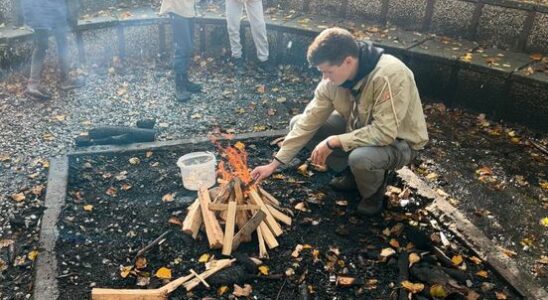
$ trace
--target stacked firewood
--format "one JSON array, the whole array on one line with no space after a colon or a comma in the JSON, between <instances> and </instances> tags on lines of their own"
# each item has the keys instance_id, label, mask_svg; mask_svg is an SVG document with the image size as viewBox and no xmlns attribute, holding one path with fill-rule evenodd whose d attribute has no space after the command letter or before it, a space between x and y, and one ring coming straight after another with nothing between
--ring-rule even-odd
<instances>
[{"instance_id":1,"label":"stacked firewood","mask_svg":"<svg viewBox=\"0 0 548 300\"><path fill-rule=\"evenodd\" d=\"M200 228L204 229L211 249L222 249L222 255L230 255L243 242L252 241L252 234L256 231L260 257L268 257L267 248L272 249L278 246L277 238L283 233L280 223L291 225L292 221L291 217L283 213L278 200L269 193L253 182L246 184L238 177L234 177L228 181L222 182L220 187L209 189L202 188L198 192L198 198L188 209L188 213L182 225L182 230L196 239Z\"/></svg>"}]
</instances>

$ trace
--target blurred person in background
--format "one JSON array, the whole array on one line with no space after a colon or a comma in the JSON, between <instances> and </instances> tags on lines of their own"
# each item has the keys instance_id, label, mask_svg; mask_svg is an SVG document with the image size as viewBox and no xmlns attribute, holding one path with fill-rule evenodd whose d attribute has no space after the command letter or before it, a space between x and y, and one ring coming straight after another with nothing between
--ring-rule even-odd
<instances>
[{"instance_id":1,"label":"blurred person in background","mask_svg":"<svg viewBox=\"0 0 548 300\"><path fill-rule=\"evenodd\" d=\"M175 73L176 99L181 102L189 101L192 93L200 93L202 88L201 85L190 81L188 77L188 67L194 47L193 36L194 38L194 18L196 14L195 4L194 0L163 0L161 5L160 12L161 15L169 14L171 21L172 27L174 51L173 66Z\"/></svg>"},{"instance_id":2,"label":"blurred person in background","mask_svg":"<svg viewBox=\"0 0 548 300\"><path fill-rule=\"evenodd\" d=\"M84 86L84 80L80 78L71 78L69 73L70 69L69 57L67 41L67 36L72 27L76 29L80 4L79 0L21 0L21 6L25 23L34 30L34 48L31 59L31 67L29 79L25 94L33 99L42 100L47 100L51 98L51 94L40 86L40 80L50 36L53 35L56 41L58 54L61 80L60 87L63 90L68 90Z\"/></svg>"}]
</instances>

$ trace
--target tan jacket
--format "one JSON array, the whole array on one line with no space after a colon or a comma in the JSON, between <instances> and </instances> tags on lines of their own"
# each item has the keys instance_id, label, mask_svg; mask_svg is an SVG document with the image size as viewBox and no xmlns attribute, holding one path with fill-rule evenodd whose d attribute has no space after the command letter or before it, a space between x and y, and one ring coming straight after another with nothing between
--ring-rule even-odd
<instances>
[{"instance_id":1,"label":"tan jacket","mask_svg":"<svg viewBox=\"0 0 548 300\"><path fill-rule=\"evenodd\" d=\"M160 12L160 16L169 13L173 13L178 15L182 17L190 18L196 16L195 5L194 0L163 0L161 5Z\"/></svg>"},{"instance_id":2,"label":"tan jacket","mask_svg":"<svg viewBox=\"0 0 548 300\"><path fill-rule=\"evenodd\" d=\"M412 149L418 150L422 149L428 140L426 124L418 91L414 79L413 73L399 59L387 54L383 54L374 69L363 79L352 88L356 91L362 88L358 104L357 120L351 119L351 113L354 106L354 98L350 90L338 86L325 80L320 81L316 89L314 98L307 106L302 116L295 124L293 129L288 133L276 158L284 163L288 163L310 140L316 132L325 122L333 111L337 111L347 122L347 128L346 133L338 135L344 151L348 152L358 147L367 146L382 146L391 144L397 138L408 141Z\"/></svg>"}]
</instances>

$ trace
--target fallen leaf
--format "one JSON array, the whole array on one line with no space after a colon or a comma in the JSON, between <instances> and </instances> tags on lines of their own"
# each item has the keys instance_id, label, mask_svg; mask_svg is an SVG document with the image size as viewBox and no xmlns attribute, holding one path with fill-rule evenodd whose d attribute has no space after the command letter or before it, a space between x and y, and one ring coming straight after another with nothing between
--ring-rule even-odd
<instances>
[{"instance_id":1,"label":"fallen leaf","mask_svg":"<svg viewBox=\"0 0 548 300\"><path fill-rule=\"evenodd\" d=\"M182 221L177 218L178 217L172 216L168 221L168 223L176 225L182 226Z\"/></svg>"},{"instance_id":2,"label":"fallen leaf","mask_svg":"<svg viewBox=\"0 0 548 300\"><path fill-rule=\"evenodd\" d=\"M162 198L162 201L165 202L172 202L174 199L174 194L172 193L167 193L169 194L165 194Z\"/></svg>"},{"instance_id":3,"label":"fallen leaf","mask_svg":"<svg viewBox=\"0 0 548 300\"><path fill-rule=\"evenodd\" d=\"M0 153L0 162L3 162L8 161L12 158L7 154L2 153L1 155Z\"/></svg>"},{"instance_id":4,"label":"fallen leaf","mask_svg":"<svg viewBox=\"0 0 548 300\"><path fill-rule=\"evenodd\" d=\"M258 85L256 88L256 91L261 94L264 94L266 89L265 86L266 85L260 84L262 85Z\"/></svg>"},{"instance_id":5,"label":"fallen leaf","mask_svg":"<svg viewBox=\"0 0 548 300\"><path fill-rule=\"evenodd\" d=\"M262 265L258 267L259 272L263 275L267 276L269 275L269 271L270 271L269 267L265 265Z\"/></svg>"},{"instance_id":6,"label":"fallen leaf","mask_svg":"<svg viewBox=\"0 0 548 300\"><path fill-rule=\"evenodd\" d=\"M534 61L538 61L542 60L543 56L541 53L534 53L530 55L529 58Z\"/></svg>"},{"instance_id":7,"label":"fallen leaf","mask_svg":"<svg viewBox=\"0 0 548 300\"><path fill-rule=\"evenodd\" d=\"M406 280L401 283L402 287L403 287L409 291L413 294L415 294L421 292L424 288L424 284L420 283L413 283L409 281Z\"/></svg>"},{"instance_id":8,"label":"fallen leaf","mask_svg":"<svg viewBox=\"0 0 548 300\"><path fill-rule=\"evenodd\" d=\"M36 185L38 186L34 186L31 190L31 193L37 196L40 196L41 195L44 188L44 186L42 185Z\"/></svg>"},{"instance_id":9,"label":"fallen leaf","mask_svg":"<svg viewBox=\"0 0 548 300\"><path fill-rule=\"evenodd\" d=\"M387 258L395 254L397 252L392 248L385 248L381 250L380 256L386 259Z\"/></svg>"},{"instance_id":10,"label":"fallen leaf","mask_svg":"<svg viewBox=\"0 0 548 300\"><path fill-rule=\"evenodd\" d=\"M133 268L133 266L120 266L120 276L123 278L127 278L128 274L129 275Z\"/></svg>"},{"instance_id":11,"label":"fallen leaf","mask_svg":"<svg viewBox=\"0 0 548 300\"><path fill-rule=\"evenodd\" d=\"M514 251L507 249L504 248L499 246L498 248L500 249L503 254L510 258L512 258L512 257L517 255L518 254Z\"/></svg>"},{"instance_id":12,"label":"fallen leaf","mask_svg":"<svg viewBox=\"0 0 548 300\"><path fill-rule=\"evenodd\" d=\"M309 211L308 210L304 202L298 202L300 203L296 204L294 208L297 210L305 212Z\"/></svg>"},{"instance_id":13,"label":"fallen leaf","mask_svg":"<svg viewBox=\"0 0 548 300\"><path fill-rule=\"evenodd\" d=\"M145 257L141 256L136 259L135 266L136 269L143 269L147 267L147 259Z\"/></svg>"},{"instance_id":14,"label":"fallen leaf","mask_svg":"<svg viewBox=\"0 0 548 300\"><path fill-rule=\"evenodd\" d=\"M21 202L22 201L26 199L24 198L26 198L24 193L22 191L21 193L13 194L11 196L12 199L17 202Z\"/></svg>"},{"instance_id":15,"label":"fallen leaf","mask_svg":"<svg viewBox=\"0 0 548 300\"><path fill-rule=\"evenodd\" d=\"M477 265L482 263L482 260L479 258L475 256L471 256L470 258L469 256L469 260L473 262L473 263Z\"/></svg>"},{"instance_id":16,"label":"fallen leaf","mask_svg":"<svg viewBox=\"0 0 548 300\"><path fill-rule=\"evenodd\" d=\"M140 163L140 159L136 157L133 157L129 159L129 163L133 165L138 165Z\"/></svg>"},{"instance_id":17,"label":"fallen leaf","mask_svg":"<svg viewBox=\"0 0 548 300\"><path fill-rule=\"evenodd\" d=\"M336 205L341 206L348 206L348 201L346 200L337 200L336 203Z\"/></svg>"},{"instance_id":18,"label":"fallen leaf","mask_svg":"<svg viewBox=\"0 0 548 300\"><path fill-rule=\"evenodd\" d=\"M220 287L217 289L217 293L220 297L221 296L226 293L229 289L228 286L224 285Z\"/></svg>"},{"instance_id":19,"label":"fallen leaf","mask_svg":"<svg viewBox=\"0 0 548 300\"><path fill-rule=\"evenodd\" d=\"M488 278L488 272L484 270L481 270L475 273L476 275L481 277L484 278Z\"/></svg>"},{"instance_id":20,"label":"fallen leaf","mask_svg":"<svg viewBox=\"0 0 548 300\"><path fill-rule=\"evenodd\" d=\"M476 169L476 174L481 175L479 176L483 176L492 175L492 171L489 167L485 166L481 168L477 170Z\"/></svg>"},{"instance_id":21,"label":"fallen leaf","mask_svg":"<svg viewBox=\"0 0 548 300\"><path fill-rule=\"evenodd\" d=\"M117 189L113 187L109 187L105 193L110 196L112 197L116 197L117 195Z\"/></svg>"},{"instance_id":22,"label":"fallen leaf","mask_svg":"<svg viewBox=\"0 0 548 300\"><path fill-rule=\"evenodd\" d=\"M202 254L199 259L198 262L202 263L206 263L208 262L210 258L210 254L206 253L204 254Z\"/></svg>"},{"instance_id":23,"label":"fallen leaf","mask_svg":"<svg viewBox=\"0 0 548 300\"><path fill-rule=\"evenodd\" d=\"M0 242L0 249L7 247L8 247L13 244L14 244L14 241L10 239L1 239Z\"/></svg>"},{"instance_id":24,"label":"fallen leaf","mask_svg":"<svg viewBox=\"0 0 548 300\"><path fill-rule=\"evenodd\" d=\"M83 206L83 210L87 212L92 212L93 208L93 205L89 204Z\"/></svg>"},{"instance_id":25,"label":"fallen leaf","mask_svg":"<svg viewBox=\"0 0 548 300\"><path fill-rule=\"evenodd\" d=\"M430 295L433 297L439 298L443 298L447 297L447 293L442 285L438 284L434 284L430 289Z\"/></svg>"},{"instance_id":26,"label":"fallen leaf","mask_svg":"<svg viewBox=\"0 0 548 300\"><path fill-rule=\"evenodd\" d=\"M424 177L429 181L434 181L438 178L438 174L434 172L433 172L431 173L430 173L426 176Z\"/></svg>"},{"instance_id":27,"label":"fallen leaf","mask_svg":"<svg viewBox=\"0 0 548 300\"><path fill-rule=\"evenodd\" d=\"M244 151L245 149L245 144L239 141L235 143L234 146L237 149L241 151Z\"/></svg>"},{"instance_id":28,"label":"fallen leaf","mask_svg":"<svg viewBox=\"0 0 548 300\"><path fill-rule=\"evenodd\" d=\"M480 295L474 291L472 290L470 290L467 295L466 298L466 300L478 300L480 297Z\"/></svg>"},{"instance_id":29,"label":"fallen leaf","mask_svg":"<svg viewBox=\"0 0 548 300\"><path fill-rule=\"evenodd\" d=\"M540 224L545 227L548 227L548 217L543 217L545 218L541 219Z\"/></svg>"},{"instance_id":30,"label":"fallen leaf","mask_svg":"<svg viewBox=\"0 0 548 300\"><path fill-rule=\"evenodd\" d=\"M455 255L457 256L453 256L451 260L454 265L456 266L460 265L463 261L463 257L460 255Z\"/></svg>"},{"instance_id":31,"label":"fallen leaf","mask_svg":"<svg viewBox=\"0 0 548 300\"><path fill-rule=\"evenodd\" d=\"M155 276L160 279L171 279L172 277L171 269L164 267L162 267L156 271Z\"/></svg>"},{"instance_id":32,"label":"fallen leaf","mask_svg":"<svg viewBox=\"0 0 548 300\"><path fill-rule=\"evenodd\" d=\"M123 185L122 183L121 189L125 191L126 191L132 188L132 185L128 183L124 183Z\"/></svg>"},{"instance_id":33,"label":"fallen leaf","mask_svg":"<svg viewBox=\"0 0 548 300\"><path fill-rule=\"evenodd\" d=\"M39 253L37 250L34 250L30 251L27 255L28 259L32 261L36 261L35 260Z\"/></svg>"},{"instance_id":34,"label":"fallen leaf","mask_svg":"<svg viewBox=\"0 0 548 300\"><path fill-rule=\"evenodd\" d=\"M507 299L506 293L505 295L503 292L499 292L495 291L496 299L499 300L503 300Z\"/></svg>"},{"instance_id":35,"label":"fallen leaf","mask_svg":"<svg viewBox=\"0 0 548 300\"><path fill-rule=\"evenodd\" d=\"M147 151L145 155L146 158L148 158L152 157L153 153L152 151Z\"/></svg>"},{"instance_id":36,"label":"fallen leaf","mask_svg":"<svg viewBox=\"0 0 548 300\"><path fill-rule=\"evenodd\" d=\"M306 163L304 163L297 168L297 172L302 175L307 177L311 177L310 176L308 169L308 164Z\"/></svg>"},{"instance_id":37,"label":"fallen leaf","mask_svg":"<svg viewBox=\"0 0 548 300\"><path fill-rule=\"evenodd\" d=\"M243 288L236 284L234 284L234 290L232 294L237 297L247 297L252 293L252 289L251 285L247 284L245 284Z\"/></svg>"},{"instance_id":38,"label":"fallen leaf","mask_svg":"<svg viewBox=\"0 0 548 300\"><path fill-rule=\"evenodd\" d=\"M409 268L412 268L410 267L421 260L421 259L419 255L415 253L410 253L409 256Z\"/></svg>"},{"instance_id":39,"label":"fallen leaf","mask_svg":"<svg viewBox=\"0 0 548 300\"><path fill-rule=\"evenodd\" d=\"M301 250L302 252L303 246L301 244L297 244L294 250L291 255L291 256L295 258L299 257Z\"/></svg>"},{"instance_id":40,"label":"fallen leaf","mask_svg":"<svg viewBox=\"0 0 548 300\"><path fill-rule=\"evenodd\" d=\"M287 101L286 97L280 97L275 100L279 103L285 103Z\"/></svg>"},{"instance_id":41,"label":"fallen leaf","mask_svg":"<svg viewBox=\"0 0 548 300\"><path fill-rule=\"evenodd\" d=\"M399 248L400 246L399 242L395 239L391 239L389 242L390 246L392 246L394 248Z\"/></svg>"},{"instance_id":42,"label":"fallen leaf","mask_svg":"<svg viewBox=\"0 0 548 300\"><path fill-rule=\"evenodd\" d=\"M150 282L150 277L142 276L138 276L137 279L136 285L144 287L144 286L148 286Z\"/></svg>"}]
</instances>

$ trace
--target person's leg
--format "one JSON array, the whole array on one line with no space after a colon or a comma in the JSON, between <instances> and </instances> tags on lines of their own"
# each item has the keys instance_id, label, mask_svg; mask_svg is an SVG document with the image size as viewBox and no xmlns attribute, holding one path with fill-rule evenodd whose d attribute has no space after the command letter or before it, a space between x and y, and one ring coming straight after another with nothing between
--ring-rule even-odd
<instances>
[{"instance_id":1,"label":"person's leg","mask_svg":"<svg viewBox=\"0 0 548 300\"><path fill-rule=\"evenodd\" d=\"M250 23L250 27L252 36L257 52L257 56L260 62L264 62L268 60L269 56L269 48L263 10L262 0L246 0L245 5L246 10Z\"/></svg>"},{"instance_id":2,"label":"person's leg","mask_svg":"<svg viewBox=\"0 0 548 300\"><path fill-rule=\"evenodd\" d=\"M182 52L184 52L185 61L185 69L181 71L181 75L183 83L185 86L186 90L192 93L196 93L201 92L201 85L194 83L189 80L188 73L189 64L192 59L192 55L194 51L194 18L182 18L184 22L182 27L183 31L183 36L184 44L182 48Z\"/></svg>"},{"instance_id":3,"label":"person's leg","mask_svg":"<svg viewBox=\"0 0 548 300\"><path fill-rule=\"evenodd\" d=\"M176 92L176 97L178 101L186 101L190 99L190 93L186 87L188 64L190 58L190 54L193 48L193 40L190 34L189 22L189 18L184 18L174 14L171 14L171 19L173 38L172 36L174 50L173 65L175 74Z\"/></svg>"},{"instance_id":4,"label":"person's leg","mask_svg":"<svg viewBox=\"0 0 548 300\"><path fill-rule=\"evenodd\" d=\"M28 95L42 100L46 100L52 97L48 93L39 89L42 69L43 69L44 61L48 44L49 30L35 30L34 37L34 47L31 59L31 68L26 93Z\"/></svg>"},{"instance_id":5,"label":"person's leg","mask_svg":"<svg viewBox=\"0 0 548 300\"><path fill-rule=\"evenodd\" d=\"M83 79L77 77L72 79L69 74L70 70L69 53L67 40L67 36L69 32L67 27L54 28L53 33L56 41L58 54L59 64L61 79L61 89L66 90L82 87L84 83Z\"/></svg>"},{"instance_id":6,"label":"person's leg","mask_svg":"<svg viewBox=\"0 0 548 300\"><path fill-rule=\"evenodd\" d=\"M350 167L362 199L358 208L362 208L362 213L371 215L382 211L383 205L384 188L386 184L386 179L387 171L398 169L410 163L414 154L406 141L402 140L397 140L389 146L376 146L360 147L353 150L349 155L348 162Z\"/></svg>"},{"instance_id":7,"label":"person's leg","mask_svg":"<svg viewBox=\"0 0 548 300\"><path fill-rule=\"evenodd\" d=\"M231 52L231 57L238 59L242 57L242 46L240 40L240 21L242 14L243 7L243 3L239 0L226 0L225 3L227 25L227 29L229 37Z\"/></svg>"},{"instance_id":8,"label":"person's leg","mask_svg":"<svg viewBox=\"0 0 548 300\"><path fill-rule=\"evenodd\" d=\"M344 133L346 126L346 122L342 116L338 113L334 112L322 126L308 143L305 147L309 150L313 150L319 142L332 135L336 135ZM348 165L347 161L348 157L347 153L340 149L336 149L327 159L327 165L336 172L340 172L345 169ZM303 115L300 114L293 117L290 122L290 129L292 129L296 121Z\"/></svg>"}]
</instances>

